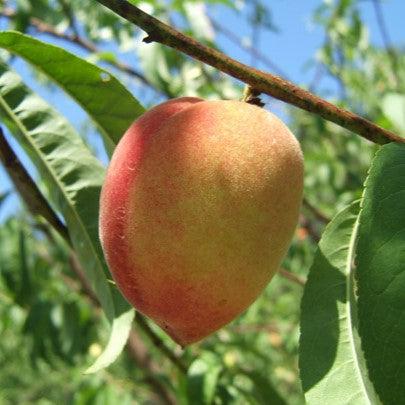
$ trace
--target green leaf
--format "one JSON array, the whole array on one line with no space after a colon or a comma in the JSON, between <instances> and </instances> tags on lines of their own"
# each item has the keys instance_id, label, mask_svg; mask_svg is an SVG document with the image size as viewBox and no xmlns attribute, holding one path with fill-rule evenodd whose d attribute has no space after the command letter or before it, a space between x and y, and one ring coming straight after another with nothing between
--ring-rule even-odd
<instances>
[{"instance_id":1,"label":"green leaf","mask_svg":"<svg viewBox=\"0 0 405 405\"><path fill-rule=\"evenodd\" d=\"M6 31L0 33L0 46L23 58L56 83L80 105L90 116L102 134L105 147L110 156L121 137L134 120L144 112L144 108L120 82L110 73L78 57L59 47L45 43L26 35L16 32Z\"/></svg>"},{"instance_id":2,"label":"green leaf","mask_svg":"<svg viewBox=\"0 0 405 405\"><path fill-rule=\"evenodd\" d=\"M390 93L385 96L382 103L382 108L385 116L389 118L392 123L402 132L402 136L405 136L405 95L400 94L396 93Z\"/></svg>"},{"instance_id":3,"label":"green leaf","mask_svg":"<svg viewBox=\"0 0 405 405\"><path fill-rule=\"evenodd\" d=\"M188 382L187 387L189 402L194 405L208 405L212 404L214 398L219 375L222 369L222 366L216 356L210 353L206 352L199 358L192 363L188 370L187 378Z\"/></svg>"},{"instance_id":4,"label":"green leaf","mask_svg":"<svg viewBox=\"0 0 405 405\"><path fill-rule=\"evenodd\" d=\"M98 236L98 205L99 195L104 176L104 169L100 162L93 156L80 137L71 126L68 121L53 109L42 99L25 86L20 77L0 61L0 114L13 135L24 148L39 171L49 190L53 204L62 214L66 222L73 245L80 258L81 263L91 285L98 297L108 318L112 320L116 314L114 301L110 285L107 280L109 273L105 264Z\"/></svg>"},{"instance_id":5,"label":"green leaf","mask_svg":"<svg viewBox=\"0 0 405 405\"><path fill-rule=\"evenodd\" d=\"M376 403L372 387L368 379L358 337L356 312L357 306L354 294L353 271L352 266L354 255L357 227L358 202L353 204L339 213L327 227L319 244L306 284L301 306L301 331L299 353L299 362L302 384L307 403L312 405L372 404Z\"/></svg>"},{"instance_id":6,"label":"green leaf","mask_svg":"<svg viewBox=\"0 0 405 405\"><path fill-rule=\"evenodd\" d=\"M122 314L113 321L110 337L107 345L105 349L92 366L89 367L85 372L85 374L95 373L107 367L115 361L124 348L127 341L135 314L135 309L131 309Z\"/></svg>"},{"instance_id":7,"label":"green leaf","mask_svg":"<svg viewBox=\"0 0 405 405\"><path fill-rule=\"evenodd\" d=\"M357 270L359 317L359 330L370 376L378 394L384 404L405 404L405 274L405 145L389 144L382 147L376 155L371 167L365 190L360 217L359 236L356 264Z\"/></svg>"}]
</instances>

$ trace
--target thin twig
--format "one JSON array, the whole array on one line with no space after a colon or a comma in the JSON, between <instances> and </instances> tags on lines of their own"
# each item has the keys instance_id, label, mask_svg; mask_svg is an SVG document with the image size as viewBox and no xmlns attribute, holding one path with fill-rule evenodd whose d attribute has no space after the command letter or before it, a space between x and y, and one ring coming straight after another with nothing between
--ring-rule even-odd
<instances>
[{"instance_id":1,"label":"thin twig","mask_svg":"<svg viewBox=\"0 0 405 405\"><path fill-rule=\"evenodd\" d=\"M285 269L281 268L278 270L278 274L283 277L301 286L305 286L305 280L299 276Z\"/></svg>"},{"instance_id":2,"label":"thin twig","mask_svg":"<svg viewBox=\"0 0 405 405\"><path fill-rule=\"evenodd\" d=\"M320 240L321 236L320 232L313 222L303 215L300 215L300 221L299 221L301 229L304 233L302 235L300 231L298 231L298 234L300 238L305 238L308 234L310 237L317 245Z\"/></svg>"},{"instance_id":3,"label":"thin twig","mask_svg":"<svg viewBox=\"0 0 405 405\"><path fill-rule=\"evenodd\" d=\"M220 24L212 17L210 17L212 24L217 31L221 33L226 37L233 43L238 46L242 49L251 54L251 56L255 58L260 61L275 73L285 78L288 78L288 75L284 71L265 55L259 51L254 47L252 45L243 43L241 39L232 31Z\"/></svg>"},{"instance_id":4,"label":"thin twig","mask_svg":"<svg viewBox=\"0 0 405 405\"><path fill-rule=\"evenodd\" d=\"M142 329L152 342L156 348L157 348L165 354L165 356L171 360L172 364L176 366L181 373L187 373L187 367L181 360L181 359L174 355L172 351L166 346L164 345L162 340L157 336L149 325L144 316L137 312L136 322L140 325Z\"/></svg>"},{"instance_id":5,"label":"thin twig","mask_svg":"<svg viewBox=\"0 0 405 405\"><path fill-rule=\"evenodd\" d=\"M61 6L63 11L67 18L69 22L69 25L71 29L76 37L79 37L79 29L78 29L74 15L70 6L66 1L67 0L59 0L59 2Z\"/></svg>"},{"instance_id":6,"label":"thin twig","mask_svg":"<svg viewBox=\"0 0 405 405\"><path fill-rule=\"evenodd\" d=\"M303 206L313 214L317 220L325 224L329 223L332 220L324 214L316 207L305 198L303 200Z\"/></svg>"},{"instance_id":7,"label":"thin twig","mask_svg":"<svg viewBox=\"0 0 405 405\"><path fill-rule=\"evenodd\" d=\"M239 62L212 48L208 47L167 25L125 0L95 0L142 29L149 35L143 41L149 43L155 41L180 51L202 62L212 66L248 84L255 89L307 111L321 116L325 119L333 122L377 144L383 144L391 142L405 143L405 139L351 112L338 107L315 95L281 78L250 67Z\"/></svg>"},{"instance_id":8,"label":"thin twig","mask_svg":"<svg viewBox=\"0 0 405 405\"><path fill-rule=\"evenodd\" d=\"M157 376L157 375L162 373L160 366L152 360L148 350L139 335L133 330L130 333L127 343L127 350L136 363L145 371L145 382L150 385L156 394L168 405L176 405L176 400L170 392Z\"/></svg>"},{"instance_id":9,"label":"thin twig","mask_svg":"<svg viewBox=\"0 0 405 405\"><path fill-rule=\"evenodd\" d=\"M74 44L91 53L99 53L100 51L95 44L84 38L76 34L72 34L58 30L53 26L35 17L31 17L29 20L31 26L41 33L49 35L55 38L63 40ZM131 76L136 78L155 91L160 92L148 80L146 77L126 63L116 60L107 60L106 63L115 68ZM6 8L0 11L0 16L11 19L16 17L16 12L10 8Z\"/></svg>"},{"instance_id":10,"label":"thin twig","mask_svg":"<svg viewBox=\"0 0 405 405\"><path fill-rule=\"evenodd\" d=\"M372 0L377 21L383 42L386 50L391 62L392 71L395 82L398 87L399 81L397 74L398 61L397 55L393 47L388 30L386 26L382 9L381 5L379 0Z\"/></svg>"}]
</instances>

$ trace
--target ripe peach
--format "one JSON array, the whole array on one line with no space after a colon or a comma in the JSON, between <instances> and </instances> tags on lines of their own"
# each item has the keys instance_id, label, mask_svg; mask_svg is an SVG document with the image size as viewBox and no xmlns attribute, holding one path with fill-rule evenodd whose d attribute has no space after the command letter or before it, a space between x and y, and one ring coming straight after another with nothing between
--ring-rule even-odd
<instances>
[{"instance_id":1,"label":"ripe peach","mask_svg":"<svg viewBox=\"0 0 405 405\"><path fill-rule=\"evenodd\" d=\"M258 107L237 101L204 101L200 99L184 97L166 102L148 111L128 129L114 152L102 192L100 207L100 237L107 262L120 291L134 307L157 323L177 342L184 345L200 340L231 321L251 304L263 290L277 270L290 242L297 222L303 187L303 167L301 150L297 141L284 124L272 114Z\"/></svg>"}]
</instances>

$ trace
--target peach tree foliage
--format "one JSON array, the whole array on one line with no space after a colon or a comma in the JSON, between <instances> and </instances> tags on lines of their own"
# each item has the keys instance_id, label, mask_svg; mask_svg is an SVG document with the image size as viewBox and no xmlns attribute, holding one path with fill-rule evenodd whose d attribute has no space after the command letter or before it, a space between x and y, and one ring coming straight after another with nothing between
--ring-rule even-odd
<instances>
[{"instance_id":1,"label":"peach tree foliage","mask_svg":"<svg viewBox=\"0 0 405 405\"><path fill-rule=\"evenodd\" d=\"M14 60L4 55L0 67L0 95L1 125L24 151L38 174L34 177L50 205L67 226L73 249L54 232L44 220L23 210L0 225L0 315L1 319L0 368L0 396L15 402L45 398L56 401L64 395L76 403L104 398L112 403L151 400L157 392L150 383L151 372L170 394L184 403L266 403L272 397L275 403L324 403L395 404L405 402L404 335L404 231L405 156L403 145L391 144L379 147L307 112L290 110L289 123L299 139L305 156L305 197L315 211L304 205L298 233L282 266L307 279L304 289L281 278L275 278L260 299L240 318L214 336L179 354L188 367L186 372L176 371L143 329L138 336L158 369L135 363L123 349L132 327L139 331L139 323L110 280L97 236L98 197L104 177L104 165L125 129L150 106L168 98L189 94L207 98L239 98L241 86L218 72L157 43L141 46L131 39L144 35L135 27L92 1L52 2L41 0L34 2L9 2L16 15L9 19L9 27L20 32L0 32L0 47L30 64L38 90L51 86L62 92L84 111L106 154L96 154L76 125L64 117L53 102L43 100L13 68ZM356 0L322 4L316 12L317 23L325 29L325 41L319 53L321 66L338 86L338 103L399 134L405 133L404 110L405 56L397 49L394 63L388 51L371 46ZM194 2L173 1L171 10L183 19L184 31L206 44L215 44L214 30L204 9ZM68 32L78 31L94 48L73 48L61 39L57 46L51 45L48 37L38 41L33 18ZM249 22L273 29L272 14L264 2L247 2ZM137 54L141 76L128 76L120 63L119 47ZM105 316L90 302L71 266L76 260L101 304ZM143 2L158 18L165 19L170 15L165 3ZM178 348L151 324L152 332L175 354ZM329 87L313 89L327 97ZM206 4L223 3L231 8L234 2L211 1ZM0 203L5 204L10 197L2 193ZM295 364L298 352L300 375ZM89 366L90 375L81 374Z\"/></svg>"}]
</instances>

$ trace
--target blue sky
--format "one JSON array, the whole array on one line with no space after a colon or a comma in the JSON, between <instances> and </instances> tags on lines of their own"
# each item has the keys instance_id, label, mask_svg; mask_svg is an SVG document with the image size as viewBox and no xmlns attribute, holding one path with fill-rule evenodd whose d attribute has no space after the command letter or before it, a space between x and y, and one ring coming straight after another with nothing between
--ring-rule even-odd
<instances>
[{"instance_id":1,"label":"blue sky","mask_svg":"<svg viewBox=\"0 0 405 405\"><path fill-rule=\"evenodd\" d=\"M316 7L320 4L320 0L273 0L273 21L279 29L278 33L267 32L263 31L260 36L259 50L285 71L289 79L298 84L304 85L310 82L313 76L313 70L305 68L313 58L324 38L322 29L312 22L312 14ZM80 131L85 120L85 115L78 106L62 93L48 90L36 83L30 72L22 62L16 59L13 66L23 77L27 84L35 90L69 119L76 127ZM405 47L405 31L403 26L405 17L405 0L388 0L382 2L387 27L393 43ZM251 33L249 26L241 21L236 12L224 7L217 7L209 12L223 25L240 37L244 37L248 39ZM372 43L382 46L382 39L378 27L372 1L362 1L361 6L362 15L370 30L370 38ZM246 64L251 64L252 56L243 51L222 35L218 35L217 39L224 52ZM0 222L9 215L15 211L19 203L18 198L14 195L7 200L0 209ZM13 188L2 168L0 166L0 193ZM81 56L81 51L73 46L67 47L65 42L58 42L43 34L42 40L58 44ZM35 170L13 140L9 137L10 142L16 149L31 172ZM92 144L103 158L101 146L97 140L93 139ZM131 55L124 55L125 60L132 61ZM133 92L144 102L137 92L137 87ZM2 21L0 28L4 29L5 25ZM265 69L260 63L257 67ZM281 109L281 102L276 105Z\"/></svg>"}]
</instances>

